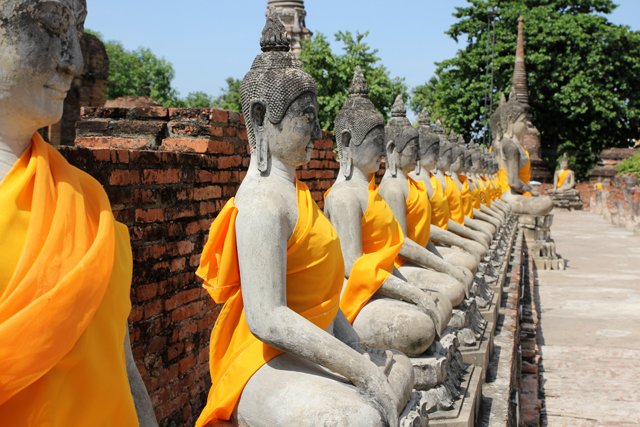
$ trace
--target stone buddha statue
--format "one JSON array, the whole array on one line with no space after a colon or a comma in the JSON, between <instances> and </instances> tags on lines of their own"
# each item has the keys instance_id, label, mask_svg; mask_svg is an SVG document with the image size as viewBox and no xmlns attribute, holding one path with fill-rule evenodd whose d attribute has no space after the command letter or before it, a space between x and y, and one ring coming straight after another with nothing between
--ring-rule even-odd
<instances>
[{"instance_id":1,"label":"stone buddha statue","mask_svg":"<svg viewBox=\"0 0 640 427\"><path fill-rule=\"evenodd\" d=\"M501 129L504 133L499 146L501 167L500 174L500 182L503 189L502 200L509 204L513 213L520 214L538 215L543 216L548 214L553 208L553 201L548 197L534 197L535 192L528 184L530 177L530 162L528 154L522 145L522 139L526 130L526 114L525 109L515 96L511 96L509 101L500 108Z\"/></svg>"},{"instance_id":2,"label":"stone buddha statue","mask_svg":"<svg viewBox=\"0 0 640 427\"><path fill-rule=\"evenodd\" d=\"M575 190L576 183L575 179L575 175L573 171L569 169L569 164L568 159L566 153L564 153L561 162L560 170L555 172L554 179L554 184L553 189L548 190L549 194L572 193L579 193L579 191Z\"/></svg>"},{"instance_id":3,"label":"stone buddha statue","mask_svg":"<svg viewBox=\"0 0 640 427\"><path fill-rule=\"evenodd\" d=\"M360 345L360 338L339 308L345 273L340 241L334 228L315 203L307 186L296 179L295 168L309 162L315 139L321 138L315 83L291 52L285 29L274 10L270 8L261 41L262 53L257 56L241 87L242 108L246 119L251 155L249 169L235 197L228 202L213 223L197 274L205 280L205 287L216 302L225 304L212 332L210 348L212 387L207 404L195 425L202 426L224 419L245 427L297 425L320 426L350 426L355 425L394 426L411 421L410 425L424 425L420 413L411 410L421 402L411 398L414 381L412 364L406 356L395 350L366 349Z\"/></svg>"},{"instance_id":4,"label":"stone buddha statue","mask_svg":"<svg viewBox=\"0 0 640 427\"><path fill-rule=\"evenodd\" d=\"M435 168L438 158L440 146L440 139L433 131L430 125L430 118L426 108L424 108L419 118L418 130L419 136L419 146L417 163L415 170L410 172L409 177L416 181L422 182L426 189L431 207L431 241L438 242L435 247L445 260L454 265L464 267L475 273L478 267L478 263L487 253L486 247L472 240L462 238L455 234L447 231L449 219L449 209L445 195L437 180L430 171Z\"/></svg>"},{"instance_id":5,"label":"stone buddha statue","mask_svg":"<svg viewBox=\"0 0 640 427\"><path fill-rule=\"evenodd\" d=\"M449 175L453 181L458 187L462 200L463 212L465 217L473 221L473 225L482 228L483 231L488 232L494 238L501 224L499 219L493 217L493 213L485 206L485 212L481 211L482 204L479 209L474 207L471 187L475 187L472 180L470 184L467 174L468 170L465 166L469 157L468 150L461 135L453 145L453 149L452 159L454 160L449 169Z\"/></svg>"},{"instance_id":6,"label":"stone buddha statue","mask_svg":"<svg viewBox=\"0 0 640 427\"><path fill-rule=\"evenodd\" d=\"M401 227L405 238L396 266L402 275L413 282L421 283L421 287L437 290L447 296L454 308L462 303L473 281L473 274L468 270L456 267L444 261L430 240L430 219L431 211L427 192L423 185L408 177L409 172L415 169L417 161L419 134L406 117L406 108L401 96L398 96L392 109L392 116L385 129L387 168L380 185L380 194L387 203Z\"/></svg>"},{"instance_id":7,"label":"stone buddha statue","mask_svg":"<svg viewBox=\"0 0 640 427\"><path fill-rule=\"evenodd\" d=\"M499 201L499 195L495 179L489 172L489 157L479 149L473 141L471 141L467 151L468 153L465 164L465 173L469 180L473 186L472 193L472 197L474 205L474 212L477 210L485 215L489 215L495 218L502 224L506 217L504 209L501 209L501 205L506 206Z\"/></svg>"},{"instance_id":8,"label":"stone buddha statue","mask_svg":"<svg viewBox=\"0 0 640 427\"><path fill-rule=\"evenodd\" d=\"M0 201L0 357L2 372L0 383L0 424L9 426L44 425L91 425L95 424L157 426L154 411L132 355L127 323L130 310L132 257L127 227L115 221L105 190L95 179L72 166L35 131L61 120L64 100L75 76L79 76L84 68L79 36L83 33L87 9L85 0L44 1L40 0L5 0L0 3Z\"/></svg>"},{"instance_id":9,"label":"stone buddha statue","mask_svg":"<svg viewBox=\"0 0 640 427\"><path fill-rule=\"evenodd\" d=\"M444 135L444 129L438 119L433 133L436 133L440 139L440 147L438 160L432 173L436 178L438 187L442 189L446 197L450 213L447 229L457 235L471 239L483 245L488 249L492 241L492 237L486 230L468 227L471 225L475 225L465 219L458 187L453 181L445 172L449 172L450 167L453 162L453 146Z\"/></svg>"},{"instance_id":10,"label":"stone buddha statue","mask_svg":"<svg viewBox=\"0 0 640 427\"><path fill-rule=\"evenodd\" d=\"M357 66L349 93L349 97L336 117L335 131L340 161L340 169L337 180L326 196L325 213L335 227L339 237L345 264L345 284L341 299L341 309L360 337L362 344L367 347L389 347L411 356L420 355L428 349L437 335L442 333L450 320L452 307L447 298L437 293L429 294L423 291L414 283L409 283L395 270L394 263L404 243L404 237L400 226L386 203L380 196L372 174L378 171L384 148L384 118L375 109L368 97L369 88L359 66ZM391 333L402 329L402 334Z\"/></svg>"}]
</instances>

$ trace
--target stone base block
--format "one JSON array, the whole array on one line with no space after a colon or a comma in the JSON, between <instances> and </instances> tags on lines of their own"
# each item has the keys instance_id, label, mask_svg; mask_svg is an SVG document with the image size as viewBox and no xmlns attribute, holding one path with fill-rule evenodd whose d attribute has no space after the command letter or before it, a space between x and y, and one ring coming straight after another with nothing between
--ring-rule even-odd
<instances>
[{"instance_id":1,"label":"stone base block","mask_svg":"<svg viewBox=\"0 0 640 427\"><path fill-rule=\"evenodd\" d=\"M542 257L533 257L534 264L536 269L545 270L565 270L565 262L563 258L550 259Z\"/></svg>"},{"instance_id":2,"label":"stone base block","mask_svg":"<svg viewBox=\"0 0 640 427\"><path fill-rule=\"evenodd\" d=\"M481 338L475 346L467 347L460 346L459 350L462 356L464 363L471 364L482 369L482 376L483 382L489 363L489 361L493 353L493 339L495 328L494 322L488 322L484 330Z\"/></svg>"},{"instance_id":3,"label":"stone base block","mask_svg":"<svg viewBox=\"0 0 640 427\"><path fill-rule=\"evenodd\" d=\"M492 323L495 328L496 320L501 300L501 288L498 292L494 292L494 295L489 307L485 309L479 309L484 318L487 321Z\"/></svg>"},{"instance_id":4,"label":"stone base block","mask_svg":"<svg viewBox=\"0 0 640 427\"><path fill-rule=\"evenodd\" d=\"M483 369L476 366L469 366L467 374L461 385L461 398L455 402L453 409L446 411L439 411L429 414L429 426L448 427L473 427L478 416L478 412L480 408L480 404L482 397L482 378L484 375Z\"/></svg>"}]
</instances>

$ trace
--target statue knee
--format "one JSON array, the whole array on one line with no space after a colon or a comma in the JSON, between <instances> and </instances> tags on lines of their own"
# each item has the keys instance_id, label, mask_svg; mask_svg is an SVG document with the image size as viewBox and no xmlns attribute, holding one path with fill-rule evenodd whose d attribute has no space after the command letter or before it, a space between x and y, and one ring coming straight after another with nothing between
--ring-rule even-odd
<instances>
[{"instance_id":1,"label":"statue knee","mask_svg":"<svg viewBox=\"0 0 640 427\"><path fill-rule=\"evenodd\" d=\"M430 317L409 304L398 301L400 305L388 300L381 300L387 303L381 303L379 299L377 304L366 305L353 322L353 326L360 337L363 346L371 348L388 348L396 350L410 356L420 354L427 350L434 340L436 335L435 326Z\"/></svg>"},{"instance_id":2,"label":"statue knee","mask_svg":"<svg viewBox=\"0 0 640 427\"><path fill-rule=\"evenodd\" d=\"M295 409L289 413L282 425L313 427L335 426L338 427L366 427L373 426L378 427L383 427L385 424L379 412L371 405L367 403L361 398L344 399L335 399L328 396L323 400L313 401L303 405L297 405Z\"/></svg>"}]
</instances>

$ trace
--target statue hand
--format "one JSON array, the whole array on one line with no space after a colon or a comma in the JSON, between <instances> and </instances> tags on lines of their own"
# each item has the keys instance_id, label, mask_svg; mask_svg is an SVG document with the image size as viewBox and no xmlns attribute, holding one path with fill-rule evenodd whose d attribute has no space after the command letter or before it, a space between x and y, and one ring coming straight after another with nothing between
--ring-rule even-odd
<instances>
[{"instance_id":1,"label":"statue hand","mask_svg":"<svg viewBox=\"0 0 640 427\"><path fill-rule=\"evenodd\" d=\"M393 353L389 350L373 348L367 348L363 347L360 343L355 342L350 344L350 347L357 351L357 352L361 354L368 360L374 363L382 372L386 374L389 370L393 361Z\"/></svg>"},{"instance_id":2,"label":"statue hand","mask_svg":"<svg viewBox=\"0 0 640 427\"><path fill-rule=\"evenodd\" d=\"M373 403L374 407L378 410L386 426L393 427L398 427L399 421L399 409L400 403L398 399L390 385L386 375L379 370L373 363L364 363L364 368L366 365L366 371L364 376L358 377L354 383L360 394L367 400Z\"/></svg>"},{"instance_id":3,"label":"statue hand","mask_svg":"<svg viewBox=\"0 0 640 427\"><path fill-rule=\"evenodd\" d=\"M539 191L538 189L534 187L530 187L530 192L534 197L538 197L539 195Z\"/></svg>"}]
</instances>

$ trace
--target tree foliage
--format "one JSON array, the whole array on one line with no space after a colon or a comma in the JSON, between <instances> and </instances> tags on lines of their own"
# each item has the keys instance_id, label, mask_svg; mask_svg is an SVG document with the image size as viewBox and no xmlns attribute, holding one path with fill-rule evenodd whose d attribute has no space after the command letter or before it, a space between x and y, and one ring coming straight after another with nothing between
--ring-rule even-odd
<instances>
[{"instance_id":1,"label":"tree foliage","mask_svg":"<svg viewBox=\"0 0 640 427\"><path fill-rule=\"evenodd\" d=\"M349 31L335 33L335 40L344 44L342 55L333 52L327 39L322 33L318 33L312 38L303 42L300 58L303 62L303 67L314 79L318 86L319 118L322 128L326 130L333 130L335 118L348 96L348 91L352 81L356 66L360 65L368 83L370 91L369 96L374 105L383 116L387 117L397 95L402 94L407 100L408 90L403 78L391 78L388 70L380 62L380 58L376 56L378 51L369 47L363 40L369 34L356 32L355 36Z\"/></svg>"},{"instance_id":2,"label":"tree foliage","mask_svg":"<svg viewBox=\"0 0 640 427\"><path fill-rule=\"evenodd\" d=\"M222 94L213 100L212 106L219 109L227 110L242 113L241 96L241 80L230 77L226 79L227 87L225 88L221 88Z\"/></svg>"},{"instance_id":3,"label":"tree foliage","mask_svg":"<svg viewBox=\"0 0 640 427\"><path fill-rule=\"evenodd\" d=\"M482 135L487 43L487 5L500 7L499 18L496 23L494 107L499 101L500 94L509 92L511 88L517 38L518 16L524 15L526 64L529 84L529 101L532 108L533 122L541 133L543 156L554 169L558 156L566 152L576 159L574 166L579 178L584 178L604 148L629 146L633 137L637 139L640 126L640 33L611 23L605 17L617 7L611 0L468 0L468 7L459 7L454 15L459 20L446 33L457 41L466 41L466 46L453 58L437 64L436 76L413 90L412 108L417 112L426 105L434 118L445 118L447 126L468 137Z\"/></svg>"},{"instance_id":4,"label":"tree foliage","mask_svg":"<svg viewBox=\"0 0 640 427\"><path fill-rule=\"evenodd\" d=\"M616 165L616 168L620 174L639 173L640 175L640 151L633 156L629 158L623 160L620 164Z\"/></svg>"}]
</instances>

